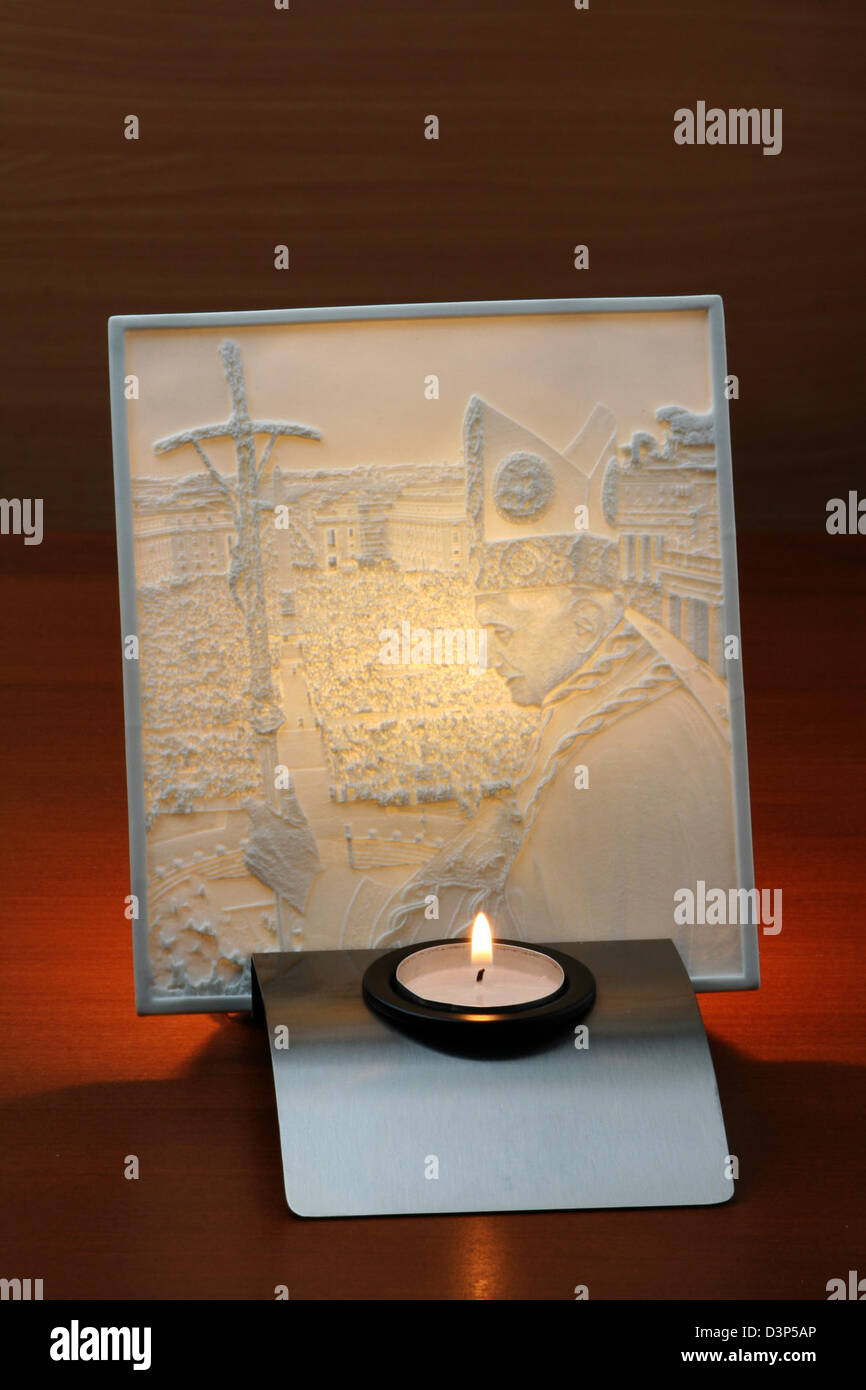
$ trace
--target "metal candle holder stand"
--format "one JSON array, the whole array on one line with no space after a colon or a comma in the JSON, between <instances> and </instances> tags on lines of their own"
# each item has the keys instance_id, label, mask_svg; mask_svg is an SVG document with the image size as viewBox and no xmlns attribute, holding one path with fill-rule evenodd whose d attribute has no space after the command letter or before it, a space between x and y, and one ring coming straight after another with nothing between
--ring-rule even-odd
<instances>
[{"instance_id":1,"label":"metal candle holder stand","mask_svg":"<svg viewBox=\"0 0 866 1390\"><path fill-rule=\"evenodd\" d=\"M272 1060L287 1203L295 1214L310 1217L718 1204L733 1196L724 1123L710 1053L692 984L672 941L660 940L557 943L549 948L584 964L597 981L596 1003L580 1024L548 1037L539 1046L468 1055L410 1033L368 1007L361 987L366 968L388 952L364 950L256 954L252 959L254 1009L267 1029Z\"/></svg>"}]
</instances>

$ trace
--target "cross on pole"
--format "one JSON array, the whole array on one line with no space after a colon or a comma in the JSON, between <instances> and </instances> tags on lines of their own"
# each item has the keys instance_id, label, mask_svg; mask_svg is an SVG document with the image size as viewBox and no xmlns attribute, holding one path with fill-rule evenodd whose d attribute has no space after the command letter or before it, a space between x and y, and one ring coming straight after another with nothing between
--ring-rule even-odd
<instances>
[{"instance_id":1,"label":"cross on pole","mask_svg":"<svg viewBox=\"0 0 866 1390\"><path fill-rule=\"evenodd\" d=\"M261 480L272 456L275 440L282 435L321 440L321 432L311 427L282 421L250 419L241 354L237 344L226 340L219 349L231 397L232 411L227 421L186 430L157 441L153 447L156 454L168 453L191 444L212 479L223 492L231 509L237 538L231 549L229 580L232 596L245 615L250 665L250 691L253 707L253 725L260 734L274 733L284 719L273 692L259 520ZM233 438L237 457L237 480L233 488L217 470L202 447L203 439ZM256 435L269 436L260 459L256 458Z\"/></svg>"}]
</instances>

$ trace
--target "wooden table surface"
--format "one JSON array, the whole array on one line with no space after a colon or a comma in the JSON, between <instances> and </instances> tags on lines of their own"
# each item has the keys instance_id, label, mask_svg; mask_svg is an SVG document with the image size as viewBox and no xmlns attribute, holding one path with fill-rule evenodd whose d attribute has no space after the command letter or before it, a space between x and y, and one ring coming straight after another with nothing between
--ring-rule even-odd
<instances>
[{"instance_id":1,"label":"wooden table surface","mask_svg":"<svg viewBox=\"0 0 866 1390\"><path fill-rule=\"evenodd\" d=\"M263 1035L246 1020L210 1015L138 1018L134 1013L130 929L122 911L128 883L119 631L113 542L96 535L52 536L39 548L4 545L0 617L2 762L0 994L2 1275L44 1279L45 1298L271 1299L276 1284L288 1284L292 1298L572 1298L575 1284L587 1284L591 1299L824 1298L827 1279L866 1268L862 1191L864 1139L863 920L864 699L862 539L851 537L740 537L741 594L757 882L784 890L783 932L762 942L763 988L757 993L702 996L732 1149L740 1159L740 1179L731 1205L711 1208L311 1221L293 1217L285 1207L269 1064ZM140 1159L140 1180L124 1180L124 1159L134 1153Z\"/></svg>"}]
</instances>

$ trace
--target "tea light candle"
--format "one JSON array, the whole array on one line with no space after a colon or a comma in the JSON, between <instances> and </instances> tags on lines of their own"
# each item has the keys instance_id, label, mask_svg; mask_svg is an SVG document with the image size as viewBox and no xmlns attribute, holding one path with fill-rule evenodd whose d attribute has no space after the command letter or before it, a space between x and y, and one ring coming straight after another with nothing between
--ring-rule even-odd
<instances>
[{"instance_id":1,"label":"tea light candle","mask_svg":"<svg viewBox=\"0 0 866 1390\"><path fill-rule=\"evenodd\" d=\"M474 923L471 940L449 940L396 950L376 957L364 973L363 998L376 1011L424 1039L475 1049L479 1044L510 1047L516 1042L530 1044L547 1032L572 1022L587 1012L595 1000L595 981L590 971L578 960L551 947L536 947L517 942L494 941L486 915L479 913Z\"/></svg>"},{"instance_id":2,"label":"tea light candle","mask_svg":"<svg viewBox=\"0 0 866 1390\"><path fill-rule=\"evenodd\" d=\"M423 1002L469 1009L511 1008L539 1003L560 993L566 980L563 967L549 955L539 950L514 944L498 943L494 954L490 927L485 915L481 912L474 923L471 943L459 941L422 948L400 960L395 972L397 983L415 998Z\"/></svg>"}]
</instances>

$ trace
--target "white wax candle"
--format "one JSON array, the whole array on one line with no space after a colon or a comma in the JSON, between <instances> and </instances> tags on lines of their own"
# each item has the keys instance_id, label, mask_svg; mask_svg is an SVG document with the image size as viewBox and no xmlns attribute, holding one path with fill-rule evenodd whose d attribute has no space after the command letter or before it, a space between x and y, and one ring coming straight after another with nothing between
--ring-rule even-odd
<instances>
[{"instance_id":1,"label":"white wax candle","mask_svg":"<svg viewBox=\"0 0 866 1390\"><path fill-rule=\"evenodd\" d=\"M557 992L565 980L564 971L557 961L543 952L510 944L494 943L492 962L472 961L470 943L466 940L420 949L403 958L396 968L396 977L401 985L422 1001L433 1004L447 1004L473 1009L533 1004ZM477 979L479 971L484 971L481 980Z\"/></svg>"}]
</instances>

